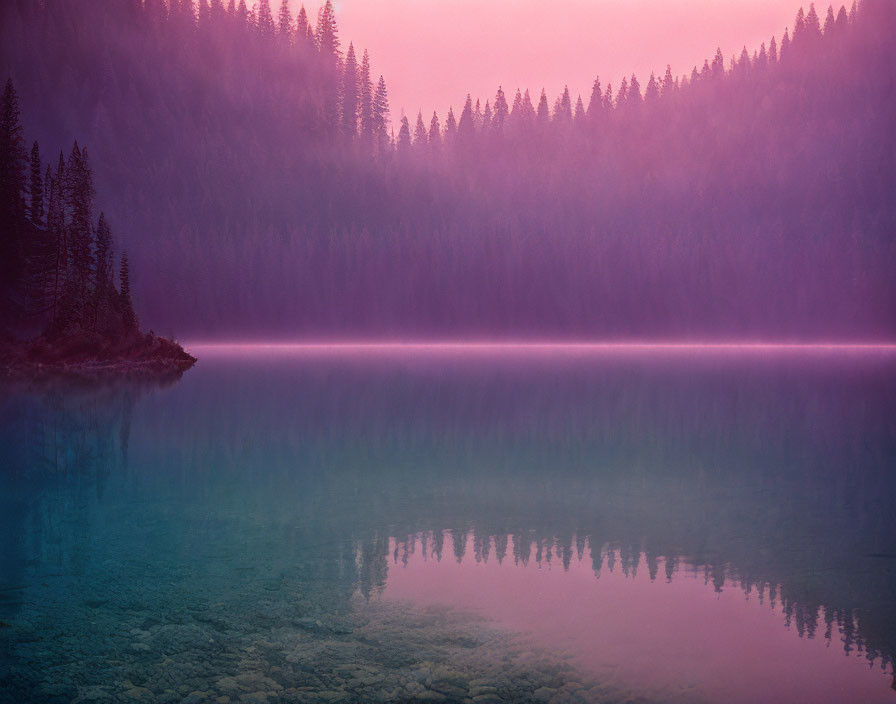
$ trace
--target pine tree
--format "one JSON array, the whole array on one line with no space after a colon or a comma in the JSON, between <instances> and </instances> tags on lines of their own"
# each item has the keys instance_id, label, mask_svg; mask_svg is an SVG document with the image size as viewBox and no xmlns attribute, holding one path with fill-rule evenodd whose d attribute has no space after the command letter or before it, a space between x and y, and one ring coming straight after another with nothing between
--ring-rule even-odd
<instances>
[{"instance_id":1,"label":"pine tree","mask_svg":"<svg viewBox=\"0 0 896 704\"><path fill-rule=\"evenodd\" d=\"M805 20L805 29L806 37L810 40L818 40L821 36L821 30L819 18L815 8L814 3L810 3L810 7Z\"/></svg>"},{"instance_id":2,"label":"pine tree","mask_svg":"<svg viewBox=\"0 0 896 704\"><path fill-rule=\"evenodd\" d=\"M66 187L67 207L70 217L68 232L69 260L71 267L70 277L66 281L71 283L71 293L73 297L75 322L85 324L85 317L92 266L91 250L93 242L92 221L92 211L94 194L93 179L86 150L80 150L76 141L66 167Z\"/></svg>"},{"instance_id":3,"label":"pine tree","mask_svg":"<svg viewBox=\"0 0 896 704\"><path fill-rule=\"evenodd\" d=\"M482 133L490 133L492 128L493 116L492 107L491 109L490 101L487 100L484 111L483 110L481 129Z\"/></svg>"},{"instance_id":4,"label":"pine tree","mask_svg":"<svg viewBox=\"0 0 896 704\"><path fill-rule=\"evenodd\" d=\"M399 136L397 146L398 151L401 153L406 153L409 151L411 144L411 137L409 123L407 117L403 115L401 118Z\"/></svg>"},{"instance_id":5,"label":"pine tree","mask_svg":"<svg viewBox=\"0 0 896 704\"><path fill-rule=\"evenodd\" d=\"M832 36L836 26L836 22L833 7L829 5L824 25L824 36L827 37Z\"/></svg>"},{"instance_id":6,"label":"pine tree","mask_svg":"<svg viewBox=\"0 0 896 704\"><path fill-rule=\"evenodd\" d=\"M105 309L109 300L109 290L112 279L112 235L104 214L101 212L97 226L94 252L93 324L93 329L101 329L105 332L108 325L106 318Z\"/></svg>"},{"instance_id":7,"label":"pine tree","mask_svg":"<svg viewBox=\"0 0 896 704\"><path fill-rule=\"evenodd\" d=\"M18 103L18 97L11 80L7 81L0 107L0 293L4 300L11 300L12 292L16 290L24 273L23 245L25 213L26 167L27 159ZM4 307L0 312L0 320L12 312Z\"/></svg>"},{"instance_id":8,"label":"pine tree","mask_svg":"<svg viewBox=\"0 0 896 704\"><path fill-rule=\"evenodd\" d=\"M667 65L662 84L662 97L668 97L674 93L675 83L671 69L671 65Z\"/></svg>"},{"instance_id":9,"label":"pine tree","mask_svg":"<svg viewBox=\"0 0 896 704\"><path fill-rule=\"evenodd\" d=\"M493 130L498 134L502 134L509 115L508 105L502 87L499 86L495 99L493 117Z\"/></svg>"},{"instance_id":10,"label":"pine tree","mask_svg":"<svg viewBox=\"0 0 896 704\"><path fill-rule=\"evenodd\" d=\"M565 86L562 94L558 101L558 109L555 110L554 119L563 124L568 124L572 119L572 107L571 98L568 86Z\"/></svg>"},{"instance_id":11,"label":"pine tree","mask_svg":"<svg viewBox=\"0 0 896 704\"><path fill-rule=\"evenodd\" d=\"M201 29L206 30L210 23L210 18L211 14L208 0L199 0L198 5L198 24Z\"/></svg>"},{"instance_id":12,"label":"pine tree","mask_svg":"<svg viewBox=\"0 0 896 704\"><path fill-rule=\"evenodd\" d=\"M794 25L794 28L792 36L792 42L798 43L803 38L806 27L805 26L805 16L803 8L801 6L797 13Z\"/></svg>"},{"instance_id":13,"label":"pine tree","mask_svg":"<svg viewBox=\"0 0 896 704\"><path fill-rule=\"evenodd\" d=\"M265 37L274 37L275 27L272 11L270 4L270 0L259 0L256 22L260 34Z\"/></svg>"},{"instance_id":14,"label":"pine tree","mask_svg":"<svg viewBox=\"0 0 896 704\"><path fill-rule=\"evenodd\" d=\"M341 91L341 104L342 126L344 134L351 139L357 136L358 127L359 95L359 75L355 52L352 44L350 44L344 64Z\"/></svg>"},{"instance_id":15,"label":"pine tree","mask_svg":"<svg viewBox=\"0 0 896 704\"><path fill-rule=\"evenodd\" d=\"M539 126L544 127L550 122L550 114L546 92L543 88L540 97L536 115L536 121Z\"/></svg>"},{"instance_id":16,"label":"pine tree","mask_svg":"<svg viewBox=\"0 0 896 704\"><path fill-rule=\"evenodd\" d=\"M653 72L652 71L645 93L645 102L652 103L659 99L659 85Z\"/></svg>"},{"instance_id":17,"label":"pine tree","mask_svg":"<svg viewBox=\"0 0 896 704\"><path fill-rule=\"evenodd\" d=\"M210 5L210 17L212 22L215 23L220 21L226 16L226 12L222 0L211 0ZM187 0L187 4L190 5L189 0Z\"/></svg>"},{"instance_id":18,"label":"pine tree","mask_svg":"<svg viewBox=\"0 0 896 704\"><path fill-rule=\"evenodd\" d=\"M370 62L367 50L365 50L363 54L359 76L360 102L360 131L362 139L365 143L370 144L373 140L375 133L375 128L373 112L373 86L371 78Z\"/></svg>"},{"instance_id":19,"label":"pine tree","mask_svg":"<svg viewBox=\"0 0 896 704\"><path fill-rule=\"evenodd\" d=\"M523 120L523 98L520 89L518 88L515 95L511 111L510 112L509 117L514 125L522 124Z\"/></svg>"},{"instance_id":20,"label":"pine tree","mask_svg":"<svg viewBox=\"0 0 896 704\"><path fill-rule=\"evenodd\" d=\"M324 71L332 75L333 80L324 82L323 110L325 125L328 131L332 133L337 132L342 124L341 104L342 100L341 91L343 79L339 47L338 30L331 0L327 0L324 6L319 9L315 40L319 53L323 60Z\"/></svg>"},{"instance_id":21,"label":"pine tree","mask_svg":"<svg viewBox=\"0 0 896 704\"><path fill-rule=\"evenodd\" d=\"M837 24L838 29L843 30L848 26L849 22L848 16L846 11L845 6L841 6L841 7L837 15L836 26Z\"/></svg>"},{"instance_id":22,"label":"pine tree","mask_svg":"<svg viewBox=\"0 0 896 704\"><path fill-rule=\"evenodd\" d=\"M609 111L614 108L615 104L613 94L612 83L608 83L604 96L603 105L605 111Z\"/></svg>"},{"instance_id":23,"label":"pine tree","mask_svg":"<svg viewBox=\"0 0 896 704\"><path fill-rule=\"evenodd\" d=\"M319 52L329 66L336 67L340 61L340 42L338 36L338 28L331 0L326 0L325 5L319 10L315 38Z\"/></svg>"},{"instance_id":24,"label":"pine tree","mask_svg":"<svg viewBox=\"0 0 896 704\"><path fill-rule=\"evenodd\" d=\"M65 177L63 159L61 154L55 177L48 166L45 182L48 193L47 220L47 229L49 245L51 249L50 274L48 281L49 290L48 299L48 306L51 313L50 330L54 331L65 327L60 318L60 305L63 293L67 268L67 245L65 233L65 219L62 186Z\"/></svg>"},{"instance_id":25,"label":"pine tree","mask_svg":"<svg viewBox=\"0 0 896 704\"><path fill-rule=\"evenodd\" d=\"M778 53L776 40L774 36L770 40L768 56L769 64L773 64L777 63L778 59Z\"/></svg>"},{"instance_id":26,"label":"pine tree","mask_svg":"<svg viewBox=\"0 0 896 704\"><path fill-rule=\"evenodd\" d=\"M373 102L373 121L378 149L381 154L385 152L389 140L388 133L388 126L390 113L387 90L385 81L382 74L379 79Z\"/></svg>"},{"instance_id":27,"label":"pine tree","mask_svg":"<svg viewBox=\"0 0 896 704\"><path fill-rule=\"evenodd\" d=\"M724 63L724 59L720 48L718 48L711 66L711 74L713 78L719 78L723 76L725 72Z\"/></svg>"},{"instance_id":28,"label":"pine tree","mask_svg":"<svg viewBox=\"0 0 896 704\"><path fill-rule=\"evenodd\" d=\"M574 120L577 125L581 125L585 123L586 113L584 105L582 100L581 95L578 95L574 111Z\"/></svg>"},{"instance_id":29,"label":"pine tree","mask_svg":"<svg viewBox=\"0 0 896 704\"><path fill-rule=\"evenodd\" d=\"M760 70L765 69L768 64L768 55L764 41L761 45L760 50L758 54L754 60L754 66Z\"/></svg>"},{"instance_id":30,"label":"pine tree","mask_svg":"<svg viewBox=\"0 0 896 704\"><path fill-rule=\"evenodd\" d=\"M629 91L627 78L623 76L616 98L616 102L615 106L617 110L623 110L627 106Z\"/></svg>"},{"instance_id":31,"label":"pine tree","mask_svg":"<svg viewBox=\"0 0 896 704\"><path fill-rule=\"evenodd\" d=\"M441 145L441 129L437 113L434 111L430 124L430 127L428 136L430 144L434 149Z\"/></svg>"},{"instance_id":32,"label":"pine tree","mask_svg":"<svg viewBox=\"0 0 896 704\"><path fill-rule=\"evenodd\" d=\"M457 134L457 123L453 112L453 108L449 107L448 114L446 119L445 134L445 144L454 144Z\"/></svg>"},{"instance_id":33,"label":"pine tree","mask_svg":"<svg viewBox=\"0 0 896 704\"><path fill-rule=\"evenodd\" d=\"M423 148L428 143L428 138L426 128L423 120L422 111L419 111L415 127L413 139L413 143L415 147Z\"/></svg>"},{"instance_id":34,"label":"pine tree","mask_svg":"<svg viewBox=\"0 0 896 704\"><path fill-rule=\"evenodd\" d=\"M628 104L633 107L639 106L643 99L639 82L635 74L633 74L629 85L628 96Z\"/></svg>"},{"instance_id":35,"label":"pine tree","mask_svg":"<svg viewBox=\"0 0 896 704\"><path fill-rule=\"evenodd\" d=\"M38 142L34 141L31 153L29 195L30 195L29 210L29 219L36 225L41 225L43 222L44 210L44 188L42 174L42 166L41 162Z\"/></svg>"},{"instance_id":36,"label":"pine tree","mask_svg":"<svg viewBox=\"0 0 896 704\"><path fill-rule=\"evenodd\" d=\"M603 96L602 95L602 89L599 76L597 76L594 81L588 107L587 115L592 121L596 120L602 111Z\"/></svg>"},{"instance_id":37,"label":"pine tree","mask_svg":"<svg viewBox=\"0 0 896 704\"><path fill-rule=\"evenodd\" d=\"M122 325L125 331L130 333L135 331L139 328L137 316L134 311L133 303L131 295L129 263L126 251L121 257L120 272L119 308Z\"/></svg>"},{"instance_id":38,"label":"pine tree","mask_svg":"<svg viewBox=\"0 0 896 704\"><path fill-rule=\"evenodd\" d=\"M457 126L457 134L458 142L465 145L469 145L472 141L474 132L473 117L473 106L471 96L469 93L466 98L460 119Z\"/></svg>"},{"instance_id":39,"label":"pine tree","mask_svg":"<svg viewBox=\"0 0 896 704\"><path fill-rule=\"evenodd\" d=\"M279 40L284 44L289 44L292 36L292 21L289 4L289 0L281 0L281 3L278 16L278 32Z\"/></svg>"},{"instance_id":40,"label":"pine tree","mask_svg":"<svg viewBox=\"0 0 896 704\"><path fill-rule=\"evenodd\" d=\"M313 32L310 26L304 5L302 5L297 16L296 39L297 44L302 45L302 43L313 39Z\"/></svg>"}]
</instances>

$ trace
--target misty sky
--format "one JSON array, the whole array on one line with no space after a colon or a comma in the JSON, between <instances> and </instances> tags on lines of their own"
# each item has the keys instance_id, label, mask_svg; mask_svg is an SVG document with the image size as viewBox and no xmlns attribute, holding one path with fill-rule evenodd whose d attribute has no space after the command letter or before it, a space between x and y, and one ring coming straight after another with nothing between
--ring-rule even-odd
<instances>
[{"instance_id":1,"label":"misty sky","mask_svg":"<svg viewBox=\"0 0 896 704\"><path fill-rule=\"evenodd\" d=\"M435 108L443 121L450 104L458 117L467 91L484 99L493 97L499 83L511 99L517 87L532 89L533 101L544 86L552 100L567 83L574 97L580 92L586 105L595 74L600 74L604 88L609 78L616 88L623 74L636 73L644 87L652 70L662 75L668 62L677 76L688 71L721 48L727 60L746 44L751 51L775 34L779 41L785 27L791 26L801 0L567 0L557 3L546 0L333 0L345 48L350 40L370 50L376 74L382 73L388 82L394 121L398 120L402 108L413 117L420 108L428 119ZM315 19L319 3L313 0L305 4L310 17ZM827 4L817 6L823 20ZM291 0L297 12L301 0Z\"/></svg>"}]
</instances>

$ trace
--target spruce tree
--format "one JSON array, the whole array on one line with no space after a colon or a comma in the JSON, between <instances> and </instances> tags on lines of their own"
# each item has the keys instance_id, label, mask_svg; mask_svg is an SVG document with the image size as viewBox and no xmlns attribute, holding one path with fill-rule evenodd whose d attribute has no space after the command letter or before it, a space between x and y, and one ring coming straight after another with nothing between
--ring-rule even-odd
<instances>
[{"instance_id":1,"label":"spruce tree","mask_svg":"<svg viewBox=\"0 0 896 704\"><path fill-rule=\"evenodd\" d=\"M500 135L502 134L509 114L508 106L503 89L499 86L495 99L493 111L493 131Z\"/></svg>"},{"instance_id":2,"label":"spruce tree","mask_svg":"<svg viewBox=\"0 0 896 704\"><path fill-rule=\"evenodd\" d=\"M65 286L65 279L67 268L67 246L65 234L65 220L63 198L61 189L64 176L64 166L60 155L60 161L55 176L48 167L45 181L48 195L47 214L47 231L49 246L51 251L50 272L48 279L48 306L50 313L50 330L54 331L64 327L60 318L60 304Z\"/></svg>"},{"instance_id":3,"label":"spruce tree","mask_svg":"<svg viewBox=\"0 0 896 704\"><path fill-rule=\"evenodd\" d=\"M335 67L339 64L340 59L338 29L331 0L326 0L325 4L319 11L315 37L318 49L328 66Z\"/></svg>"},{"instance_id":4,"label":"spruce tree","mask_svg":"<svg viewBox=\"0 0 896 704\"><path fill-rule=\"evenodd\" d=\"M546 91L543 89L540 97L536 115L536 121L540 127L546 126L550 120L550 113Z\"/></svg>"},{"instance_id":5,"label":"spruce tree","mask_svg":"<svg viewBox=\"0 0 896 704\"><path fill-rule=\"evenodd\" d=\"M624 110L627 105L629 94L628 81L627 77L623 77L616 98L616 104L615 106L617 110Z\"/></svg>"},{"instance_id":6,"label":"spruce tree","mask_svg":"<svg viewBox=\"0 0 896 704\"><path fill-rule=\"evenodd\" d=\"M275 30L275 25L270 4L270 0L259 0L256 22L260 34L265 37L270 37L274 36Z\"/></svg>"},{"instance_id":7,"label":"spruce tree","mask_svg":"<svg viewBox=\"0 0 896 704\"><path fill-rule=\"evenodd\" d=\"M804 11L802 7L800 7L795 18L794 27L791 40L796 43L798 43L803 39L806 28Z\"/></svg>"},{"instance_id":8,"label":"spruce tree","mask_svg":"<svg viewBox=\"0 0 896 704\"><path fill-rule=\"evenodd\" d=\"M572 105L571 98L568 86L565 86L562 94L558 101L558 110L555 110L554 120L559 119L559 123L568 124L572 119Z\"/></svg>"},{"instance_id":9,"label":"spruce tree","mask_svg":"<svg viewBox=\"0 0 896 704\"><path fill-rule=\"evenodd\" d=\"M575 105L574 112L574 120L577 125L581 125L584 124L586 117L586 113L583 101L582 100L581 95L578 95Z\"/></svg>"},{"instance_id":10,"label":"spruce tree","mask_svg":"<svg viewBox=\"0 0 896 704\"><path fill-rule=\"evenodd\" d=\"M653 72L652 72L646 89L644 98L646 103L654 103L659 97L659 85Z\"/></svg>"},{"instance_id":11,"label":"spruce tree","mask_svg":"<svg viewBox=\"0 0 896 704\"><path fill-rule=\"evenodd\" d=\"M409 123L407 117L403 115L400 122L400 128L397 146L398 151L401 153L406 153L409 151L411 144L411 137Z\"/></svg>"},{"instance_id":12,"label":"spruce tree","mask_svg":"<svg viewBox=\"0 0 896 704\"><path fill-rule=\"evenodd\" d=\"M453 108L450 107L446 118L445 139L446 144L454 144L457 134L457 123L453 112Z\"/></svg>"},{"instance_id":13,"label":"spruce tree","mask_svg":"<svg viewBox=\"0 0 896 704\"><path fill-rule=\"evenodd\" d=\"M198 22L199 26L202 30L206 30L210 24L209 20L211 15L208 0L199 0L198 5Z\"/></svg>"},{"instance_id":14,"label":"spruce tree","mask_svg":"<svg viewBox=\"0 0 896 704\"><path fill-rule=\"evenodd\" d=\"M278 16L278 36L281 43L286 44L290 43L292 35L292 20L289 5L289 0L281 0L281 3Z\"/></svg>"},{"instance_id":15,"label":"spruce tree","mask_svg":"<svg viewBox=\"0 0 896 704\"><path fill-rule=\"evenodd\" d=\"M641 91L640 84L635 74L633 74L629 85L628 98L628 104L631 106L637 106L642 102L643 98Z\"/></svg>"},{"instance_id":16,"label":"spruce tree","mask_svg":"<svg viewBox=\"0 0 896 704\"><path fill-rule=\"evenodd\" d=\"M313 32L310 26L304 5L302 5L297 16L296 27L296 43L301 45L305 42L313 40Z\"/></svg>"},{"instance_id":17,"label":"spruce tree","mask_svg":"<svg viewBox=\"0 0 896 704\"><path fill-rule=\"evenodd\" d=\"M469 93L466 98L464 106L457 128L457 134L458 142L467 145L471 143L474 134L473 115L473 102Z\"/></svg>"},{"instance_id":18,"label":"spruce tree","mask_svg":"<svg viewBox=\"0 0 896 704\"><path fill-rule=\"evenodd\" d=\"M34 141L31 153L30 173L29 194L30 198L29 207L29 219L36 225L41 225L43 222L44 210L44 188L39 147L38 142Z\"/></svg>"},{"instance_id":19,"label":"spruce tree","mask_svg":"<svg viewBox=\"0 0 896 704\"><path fill-rule=\"evenodd\" d=\"M222 21L221 20L225 17L226 13L222 0L211 0L210 5L210 18L213 23ZM189 0L187 0L187 5L190 5Z\"/></svg>"},{"instance_id":20,"label":"spruce tree","mask_svg":"<svg viewBox=\"0 0 896 704\"><path fill-rule=\"evenodd\" d=\"M389 141L388 128L390 113L386 83L382 75L380 75L376 91L374 95L372 111L373 111L373 122L377 146L380 153L385 152Z\"/></svg>"},{"instance_id":21,"label":"spruce tree","mask_svg":"<svg viewBox=\"0 0 896 704\"><path fill-rule=\"evenodd\" d=\"M109 290L112 283L112 234L104 215L101 211L97 226L94 252L93 281L93 328L99 330L106 331L108 324L106 320L106 309L110 299Z\"/></svg>"},{"instance_id":22,"label":"spruce tree","mask_svg":"<svg viewBox=\"0 0 896 704\"><path fill-rule=\"evenodd\" d=\"M124 329L127 333L135 332L138 328L138 321L134 309L131 295L129 262L126 251L121 255L120 272L119 309L121 322Z\"/></svg>"},{"instance_id":23,"label":"spruce tree","mask_svg":"<svg viewBox=\"0 0 896 704\"><path fill-rule=\"evenodd\" d=\"M675 87L675 83L671 69L671 65L667 65L662 84L662 97L668 97L673 94Z\"/></svg>"},{"instance_id":24,"label":"spruce tree","mask_svg":"<svg viewBox=\"0 0 896 704\"><path fill-rule=\"evenodd\" d=\"M484 133L490 133L492 128L493 116L493 112L489 101L487 100L483 113L482 118L481 131Z\"/></svg>"},{"instance_id":25,"label":"spruce tree","mask_svg":"<svg viewBox=\"0 0 896 704\"><path fill-rule=\"evenodd\" d=\"M368 144L372 143L375 133L375 125L373 111L373 86L371 78L370 62L368 53L366 49L363 54L359 76L360 104L360 132L363 141Z\"/></svg>"},{"instance_id":26,"label":"spruce tree","mask_svg":"<svg viewBox=\"0 0 896 704\"><path fill-rule=\"evenodd\" d=\"M594 81L588 107L587 114L591 120L595 120L602 111L602 100L603 102L602 90L599 76L597 76Z\"/></svg>"},{"instance_id":27,"label":"spruce tree","mask_svg":"<svg viewBox=\"0 0 896 704\"><path fill-rule=\"evenodd\" d=\"M428 135L429 143L432 148L437 148L441 143L441 129L439 120L436 112L434 111L431 121Z\"/></svg>"},{"instance_id":28,"label":"spruce tree","mask_svg":"<svg viewBox=\"0 0 896 704\"><path fill-rule=\"evenodd\" d=\"M428 139L426 128L423 119L421 109L418 114L414 132L413 141L415 147L422 148L427 145Z\"/></svg>"},{"instance_id":29,"label":"spruce tree","mask_svg":"<svg viewBox=\"0 0 896 704\"><path fill-rule=\"evenodd\" d=\"M73 299L75 321L84 325L92 267L91 251L93 242L92 221L92 211L94 194L93 179L86 150L81 151L75 141L66 169L66 186L67 208L70 218L67 235L69 250L70 273L71 295Z\"/></svg>"},{"instance_id":30,"label":"spruce tree","mask_svg":"<svg viewBox=\"0 0 896 704\"><path fill-rule=\"evenodd\" d=\"M0 106L0 293L5 301L11 301L24 273L23 239L25 232L25 202L27 157L20 116L17 94L10 78L6 85ZM0 312L0 320L11 315L12 307L4 305Z\"/></svg>"},{"instance_id":31,"label":"spruce tree","mask_svg":"<svg viewBox=\"0 0 896 704\"><path fill-rule=\"evenodd\" d=\"M824 25L824 36L827 37L832 36L834 29L835 31L836 23L833 7L829 5Z\"/></svg>"},{"instance_id":32,"label":"spruce tree","mask_svg":"<svg viewBox=\"0 0 896 704\"><path fill-rule=\"evenodd\" d=\"M359 75L355 52L352 44L350 44L344 64L341 91L341 104L342 128L345 135L350 138L357 136L359 100Z\"/></svg>"},{"instance_id":33,"label":"spruce tree","mask_svg":"<svg viewBox=\"0 0 896 704\"><path fill-rule=\"evenodd\" d=\"M724 63L724 58L720 48L718 48L711 66L711 75L715 78L719 78L723 76L725 72Z\"/></svg>"},{"instance_id":34,"label":"spruce tree","mask_svg":"<svg viewBox=\"0 0 896 704\"><path fill-rule=\"evenodd\" d=\"M814 3L810 3L810 7L805 19L805 30L806 38L810 40L818 40L821 36L821 32L820 21L815 8Z\"/></svg>"}]
</instances>

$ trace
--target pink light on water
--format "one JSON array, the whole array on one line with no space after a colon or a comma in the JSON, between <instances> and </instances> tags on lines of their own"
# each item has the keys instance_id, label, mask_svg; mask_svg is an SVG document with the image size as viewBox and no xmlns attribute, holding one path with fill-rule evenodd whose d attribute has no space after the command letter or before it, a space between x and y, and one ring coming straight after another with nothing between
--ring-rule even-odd
<instances>
[{"instance_id":1,"label":"pink light on water","mask_svg":"<svg viewBox=\"0 0 896 704\"><path fill-rule=\"evenodd\" d=\"M187 344L190 350L203 353L234 353L334 355L362 355L381 354L516 356L523 355L605 355L609 356L642 355L717 355L721 354L744 355L860 354L896 354L896 343L846 342L817 342L811 343L739 341L721 342L656 341L652 342L600 341L569 341L427 340L387 341L379 340L309 340L292 342L274 341L246 341L218 342L198 341Z\"/></svg>"},{"instance_id":2,"label":"pink light on water","mask_svg":"<svg viewBox=\"0 0 896 704\"><path fill-rule=\"evenodd\" d=\"M589 549L565 571L558 555L546 563L514 564L512 538L502 565L494 558L481 562L473 560L473 537L468 538L466 557L459 563L447 556L438 561L415 548L406 565L390 562L384 599L409 601L418 606L440 605L479 613L516 632L527 634L535 644L557 655L569 654L578 666L600 681L659 702L725 701L734 704L812 702L816 704L840 704L849 700L883 704L891 701L890 672L869 664L861 653L845 655L836 630L830 643L824 637L800 638L794 628L787 628L780 608L761 603L755 589L749 598L738 584L729 581L720 593L694 570L679 570L670 582L650 578L642 557L638 571L624 575L618 563L612 572L604 555L600 578L595 578ZM451 555L451 536L446 534L445 555Z\"/></svg>"}]
</instances>

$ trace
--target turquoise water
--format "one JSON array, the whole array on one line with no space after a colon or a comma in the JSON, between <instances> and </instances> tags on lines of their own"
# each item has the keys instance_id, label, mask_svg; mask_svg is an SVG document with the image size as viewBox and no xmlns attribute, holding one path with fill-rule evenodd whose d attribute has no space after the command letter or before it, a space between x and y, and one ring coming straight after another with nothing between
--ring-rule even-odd
<instances>
[{"instance_id":1,"label":"turquoise water","mask_svg":"<svg viewBox=\"0 0 896 704\"><path fill-rule=\"evenodd\" d=\"M519 355L400 352L339 354L212 348L197 352L201 362L175 384L55 384L4 388L0 442L0 701L331 702L390 701L505 702L896 702L891 665L896 649L896 569L896 360L888 353Z\"/></svg>"}]
</instances>

